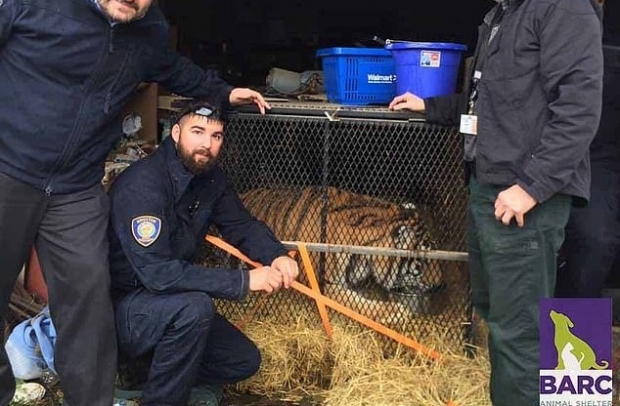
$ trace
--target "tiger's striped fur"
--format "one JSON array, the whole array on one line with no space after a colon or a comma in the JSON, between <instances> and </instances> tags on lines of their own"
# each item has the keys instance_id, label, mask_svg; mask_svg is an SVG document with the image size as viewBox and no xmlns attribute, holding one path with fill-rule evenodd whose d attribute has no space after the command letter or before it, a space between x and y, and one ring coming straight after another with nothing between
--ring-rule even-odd
<instances>
[{"instance_id":1,"label":"tiger's striped fur","mask_svg":"<svg viewBox=\"0 0 620 406\"><path fill-rule=\"evenodd\" d=\"M312 242L362 246L396 248L405 250L434 248L433 238L417 210L404 207L381 199L334 188L309 187L301 189L254 189L240 196L250 212L271 227L277 237L282 240ZM346 253L335 253L326 255L324 282L326 292L335 289L343 293L339 299L351 301L345 294L359 293L361 287L371 284L386 293L405 284L423 291L442 284L441 270L435 261L393 257L362 255ZM318 254L313 254L313 266L318 269Z\"/></svg>"}]
</instances>

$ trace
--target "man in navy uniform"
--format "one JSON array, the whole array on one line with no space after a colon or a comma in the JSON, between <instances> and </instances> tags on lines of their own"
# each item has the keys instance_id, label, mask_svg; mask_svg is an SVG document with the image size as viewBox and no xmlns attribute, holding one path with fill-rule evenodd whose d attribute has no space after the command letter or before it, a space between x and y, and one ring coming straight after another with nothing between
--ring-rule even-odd
<instances>
[{"instance_id":1,"label":"man in navy uniform","mask_svg":"<svg viewBox=\"0 0 620 406\"><path fill-rule=\"evenodd\" d=\"M266 225L252 216L245 208L216 161L223 142L224 118L221 111L205 103L193 102L181 112L168 137L153 155L133 164L116 179L111 188L110 253L112 292L120 352L132 358L153 355L141 400L143 406L157 405L186 406L192 387L201 384L217 385L234 383L252 376L260 365L260 353L249 339L216 311L213 299L242 300L249 291L275 292L283 285L287 289L298 274L298 264L288 256L285 248ZM209 268L197 264L193 261L211 224L216 226L224 238L254 260L267 265L253 270Z\"/></svg>"}]
</instances>

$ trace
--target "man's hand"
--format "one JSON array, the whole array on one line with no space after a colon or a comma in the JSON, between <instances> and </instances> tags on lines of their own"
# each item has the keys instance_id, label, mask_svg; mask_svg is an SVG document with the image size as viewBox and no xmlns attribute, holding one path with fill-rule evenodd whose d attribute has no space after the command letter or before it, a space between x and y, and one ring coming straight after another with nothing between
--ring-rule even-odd
<instances>
[{"instance_id":1,"label":"man's hand","mask_svg":"<svg viewBox=\"0 0 620 406\"><path fill-rule=\"evenodd\" d=\"M519 227L524 227L524 215L536 205L537 201L518 185L513 185L513 186L499 193L495 203L495 218L500 221L505 225L509 225L513 217L515 218Z\"/></svg>"},{"instance_id":2,"label":"man's hand","mask_svg":"<svg viewBox=\"0 0 620 406\"><path fill-rule=\"evenodd\" d=\"M425 112L425 103L423 99L409 92L407 92L399 96L397 96L389 103L388 109L396 111L405 109L416 112Z\"/></svg>"},{"instance_id":3,"label":"man's hand","mask_svg":"<svg viewBox=\"0 0 620 406\"><path fill-rule=\"evenodd\" d=\"M283 279L282 273L272 267L266 266L249 270L249 291L264 291L268 293L273 293L281 288Z\"/></svg>"},{"instance_id":4,"label":"man's hand","mask_svg":"<svg viewBox=\"0 0 620 406\"><path fill-rule=\"evenodd\" d=\"M299 270L297 262L288 256L281 256L272 261L271 267L277 270L282 274L284 287L288 289L291 285L293 281L297 278L299 274Z\"/></svg>"},{"instance_id":5,"label":"man's hand","mask_svg":"<svg viewBox=\"0 0 620 406\"><path fill-rule=\"evenodd\" d=\"M266 109L271 109L271 107L261 94L255 91L248 88L233 88L229 96L229 100L230 104L234 106L238 105L247 104L256 104L260 110L261 114L265 114Z\"/></svg>"}]
</instances>

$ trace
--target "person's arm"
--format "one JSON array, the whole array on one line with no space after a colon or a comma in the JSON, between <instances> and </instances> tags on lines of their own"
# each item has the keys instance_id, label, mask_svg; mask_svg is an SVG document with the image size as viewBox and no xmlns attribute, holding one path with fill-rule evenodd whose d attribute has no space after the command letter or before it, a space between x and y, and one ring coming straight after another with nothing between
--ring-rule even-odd
<instances>
[{"instance_id":1,"label":"person's arm","mask_svg":"<svg viewBox=\"0 0 620 406\"><path fill-rule=\"evenodd\" d=\"M111 197L111 224L123 247L124 252L139 280L149 291L157 293L171 293L189 291L204 291L213 297L237 300L244 298L249 288L249 274L247 270L234 269L208 268L173 257L172 231L164 213L168 212L165 192L151 193L147 197L127 185L117 190ZM142 216L153 216L160 220L159 233L154 242L146 247L140 244L134 235L135 231L135 222Z\"/></svg>"},{"instance_id":2,"label":"person's arm","mask_svg":"<svg viewBox=\"0 0 620 406\"><path fill-rule=\"evenodd\" d=\"M467 101L467 95L461 93L449 94L451 95L433 97L424 99L426 110L426 118L427 122L456 127L460 125L461 114L466 113Z\"/></svg>"},{"instance_id":3,"label":"person's arm","mask_svg":"<svg viewBox=\"0 0 620 406\"><path fill-rule=\"evenodd\" d=\"M167 89L179 95L201 99L226 107L230 106L229 98L233 87L224 81L215 70L205 70L190 60L167 48L165 41L153 41L152 47L149 51L149 57L146 82L157 82Z\"/></svg>"},{"instance_id":4,"label":"person's arm","mask_svg":"<svg viewBox=\"0 0 620 406\"><path fill-rule=\"evenodd\" d=\"M162 19L161 26L157 31L156 36L151 43L146 81L159 83L164 87L179 95L201 99L226 108L233 106L245 104L255 104L263 115L271 107L261 94L251 89L238 87L234 88L223 80L215 70L205 70L190 60L169 49L166 40L168 28L167 24Z\"/></svg>"},{"instance_id":5,"label":"person's arm","mask_svg":"<svg viewBox=\"0 0 620 406\"><path fill-rule=\"evenodd\" d=\"M204 70L189 59L182 56L171 50L166 49L159 52L154 65L150 70L150 74L146 81L151 82L157 82L171 91L180 95L202 99L227 107L230 105L229 101L229 97L233 87L225 82L216 71L210 69Z\"/></svg>"},{"instance_id":6,"label":"person's arm","mask_svg":"<svg viewBox=\"0 0 620 406\"><path fill-rule=\"evenodd\" d=\"M232 187L228 185L213 209L212 220L220 232L224 240L237 248L253 260L265 265L270 265L277 257L286 256L288 252L269 227L263 222L255 218L245 207Z\"/></svg>"},{"instance_id":7,"label":"person's arm","mask_svg":"<svg viewBox=\"0 0 620 406\"><path fill-rule=\"evenodd\" d=\"M245 207L232 187L227 184L225 191L214 207L213 214L213 221L225 240L237 248L253 260L265 265L281 274L284 287L288 289L299 274L298 263L288 256L288 252L269 227L263 222L255 218Z\"/></svg>"},{"instance_id":8,"label":"person's arm","mask_svg":"<svg viewBox=\"0 0 620 406\"><path fill-rule=\"evenodd\" d=\"M467 98L462 94L453 94L442 96L427 98L421 98L414 94L408 92L394 98L389 105L388 108L396 111L405 109L411 111L425 113L426 122L450 126L458 126L460 122L460 116L465 110L467 103Z\"/></svg>"},{"instance_id":9,"label":"person's arm","mask_svg":"<svg viewBox=\"0 0 620 406\"><path fill-rule=\"evenodd\" d=\"M180 95L202 99L226 108L233 106L245 104L255 104L261 113L265 115L265 111L271 108L269 104L260 93L249 88L233 87L220 78L219 74L213 70L204 70L190 60L168 49L160 49L153 60L152 66L146 81L159 83L166 88Z\"/></svg>"},{"instance_id":10,"label":"person's arm","mask_svg":"<svg viewBox=\"0 0 620 406\"><path fill-rule=\"evenodd\" d=\"M524 172L516 183L538 202L543 202L561 190L570 180L578 164L587 153L590 144L595 135L601 114L602 99L603 57L602 51L601 24L589 3L578 0L564 0L556 5L542 2L538 10L539 20L541 80L549 101L547 107L550 117L544 128L540 142L534 149L531 157L525 165Z\"/></svg>"}]
</instances>

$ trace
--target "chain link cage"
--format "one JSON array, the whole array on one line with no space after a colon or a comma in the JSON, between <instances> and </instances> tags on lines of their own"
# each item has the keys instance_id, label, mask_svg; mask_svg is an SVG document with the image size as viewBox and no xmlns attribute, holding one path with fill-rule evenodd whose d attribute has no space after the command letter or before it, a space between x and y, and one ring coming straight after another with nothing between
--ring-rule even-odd
<instances>
[{"instance_id":1,"label":"chain link cage","mask_svg":"<svg viewBox=\"0 0 620 406\"><path fill-rule=\"evenodd\" d=\"M252 110L239 110L229 116L226 131L226 138L220 161L247 208L258 218L268 224L281 241L300 241L308 243L312 266L317 275L322 294L419 342L438 332L456 346L464 346L470 339L471 314L465 245L466 199L460 138L456 129L429 124L408 114L392 112L380 107L347 108L313 103L275 103L269 115L263 116ZM307 297L287 293L270 297L269 308L272 314L290 314ZM246 316L257 303L254 293L242 303L223 301L218 303L219 311L234 320ZM206 242L202 260L207 265L244 266ZM301 283L308 284L302 264L300 260ZM338 245L339 251L325 249L326 245Z\"/></svg>"}]
</instances>

